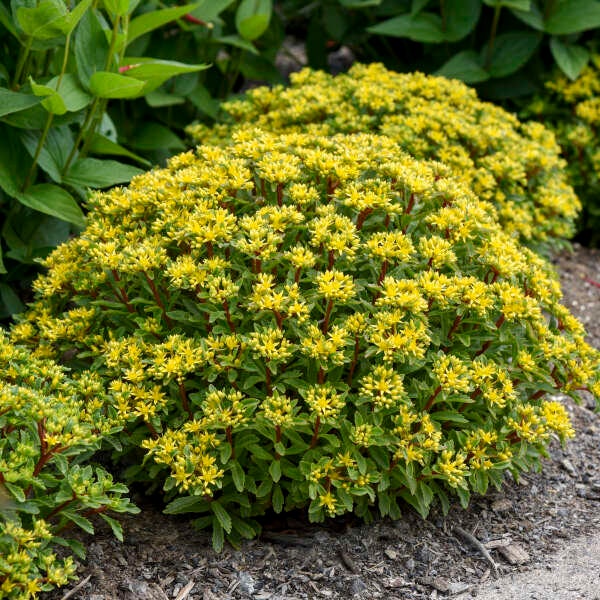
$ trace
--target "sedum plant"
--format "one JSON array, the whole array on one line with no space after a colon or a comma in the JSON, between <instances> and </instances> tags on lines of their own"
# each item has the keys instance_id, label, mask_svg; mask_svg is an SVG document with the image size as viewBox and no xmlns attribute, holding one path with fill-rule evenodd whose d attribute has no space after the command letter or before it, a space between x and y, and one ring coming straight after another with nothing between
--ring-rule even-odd
<instances>
[{"instance_id":1,"label":"sedum plant","mask_svg":"<svg viewBox=\"0 0 600 600\"><path fill-rule=\"evenodd\" d=\"M68 528L75 525L92 534L94 530L90 517L97 514L108 523L118 537L122 539L121 526L109 513L138 512L125 496L128 488L115 482L106 469L89 464L89 458L100 447L102 440L120 430L120 423L103 389L101 378L84 370L69 378L63 369L49 359L33 359L28 350L10 343L3 332L0 336L0 370L2 377L0 388L0 597L15 600L37 597L38 593L65 584L75 576L76 567L72 556L56 555L56 545L69 547L79 557L85 556L80 542L62 537Z\"/></svg>"},{"instance_id":2,"label":"sedum plant","mask_svg":"<svg viewBox=\"0 0 600 600\"><path fill-rule=\"evenodd\" d=\"M196 142L218 143L231 138L233 132L257 126L273 132L306 132L320 134L371 132L383 134L396 141L401 149L420 159L433 159L446 163L480 198L494 202L505 230L538 249L572 236L574 220L581 206L564 175L565 162L559 156L559 149L551 132L538 123L523 123L501 108L479 100L474 91L458 81L416 73L408 74L395 73L378 64L353 66L348 73L334 77L307 69L291 75L291 87L255 88L239 99L225 103L223 123L211 129L201 124L189 126L188 132Z\"/></svg>"},{"instance_id":3,"label":"sedum plant","mask_svg":"<svg viewBox=\"0 0 600 600\"><path fill-rule=\"evenodd\" d=\"M600 148L597 142L597 134L600 123L600 55L592 55L590 63L576 80L572 80L561 74L548 81L546 86L550 93L548 98L535 100L529 107L530 112L545 114L546 121L551 122L567 162L567 169L570 180L583 204L580 232L580 239L597 246L600 242L599 226L600 222L600 205L598 201L600 190Z\"/></svg>"},{"instance_id":4,"label":"sedum plant","mask_svg":"<svg viewBox=\"0 0 600 600\"><path fill-rule=\"evenodd\" d=\"M31 344L37 356L60 357L73 369L90 368L103 379L114 398L119 418L129 423L123 441L148 452L141 467L130 469L130 476L164 482L168 513L195 513L197 527L212 527L215 548L259 532L256 515L304 507L313 521L352 511L367 520L374 512L398 519L403 499L425 516L435 498L446 511L453 493L466 505L471 494L501 484L506 469L516 473L537 465L554 433L563 441L574 433L564 407L552 394L586 389L599 396L598 353L585 343L583 328L561 303L558 280L546 262L499 228L494 207L474 194L441 163L420 161L400 152L394 139L370 134L323 136L241 131L229 147L204 146L172 158L167 167L134 178L130 186L94 195L84 234L59 247L47 260L48 273L36 280L37 300L12 331L13 340Z\"/></svg>"}]
</instances>

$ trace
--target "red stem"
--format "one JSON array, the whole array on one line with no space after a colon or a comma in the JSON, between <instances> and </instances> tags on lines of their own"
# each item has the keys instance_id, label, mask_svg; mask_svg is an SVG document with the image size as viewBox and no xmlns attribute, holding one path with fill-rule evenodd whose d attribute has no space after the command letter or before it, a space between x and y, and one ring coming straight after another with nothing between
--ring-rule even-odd
<instances>
[{"instance_id":1,"label":"red stem","mask_svg":"<svg viewBox=\"0 0 600 600\"><path fill-rule=\"evenodd\" d=\"M185 387L182 381L178 383L179 393L182 401L182 405L184 409L188 415L190 420L194 419L193 418L193 414L190 406L189 401Z\"/></svg>"},{"instance_id":2,"label":"red stem","mask_svg":"<svg viewBox=\"0 0 600 600\"><path fill-rule=\"evenodd\" d=\"M316 445L318 441L319 432L321 423L320 416L317 416L316 419L314 427L314 432L311 440L310 447L310 448L314 448Z\"/></svg>"},{"instance_id":3,"label":"red stem","mask_svg":"<svg viewBox=\"0 0 600 600\"><path fill-rule=\"evenodd\" d=\"M355 336L354 352L347 380L347 384L351 387L355 369L358 361L359 349L360 343L359 336Z\"/></svg>"},{"instance_id":4,"label":"red stem","mask_svg":"<svg viewBox=\"0 0 600 600\"><path fill-rule=\"evenodd\" d=\"M325 315L322 327L322 332L324 335L328 332L329 322L333 306L333 300L329 300L327 304Z\"/></svg>"},{"instance_id":5,"label":"red stem","mask_svg":"<svg viewBox=\"0 0 600 600\"><path fill-rule=\"evenodd\" d=\"M235 326L232 321L229 306L227 300L223 300L222 305L224 309L227 322L228 325L231 332L234 333L236 332Z\"/></svg>"},{"instance_id":6,"label":"red stem","mask_svg":"<svg viewBox=\"0 0 600 600\"><path fill-rule=\"evenodd\" d=\"M438 396L442 389L441 385L438 385L438 386L434 391L428 400L423 410L425 412L429 411L431 408L437 396Z\"/></svg>"},{"instance_id":7,"label":"red stem","mask_svg":"<svg viewBox=\"0 0 600 600\"><path fill-rule=\"evenodd\" d=\"M151 290L156 303L159 307L163 315L166 324L169 329L173 329L173 324L171 320L168 316L166 310L154 281L150 277L144 270L143 274Z\"/></svg>"}]
</instances>

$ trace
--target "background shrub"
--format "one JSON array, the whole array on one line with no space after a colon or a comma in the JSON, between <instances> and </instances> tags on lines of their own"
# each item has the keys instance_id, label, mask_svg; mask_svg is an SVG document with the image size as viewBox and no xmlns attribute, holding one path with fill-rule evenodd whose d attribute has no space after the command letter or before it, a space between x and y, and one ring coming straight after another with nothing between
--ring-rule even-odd
<instances>
[{"instance_id":1,"label":"background shrub","mask_svg":"<svg viewBox=\"0 0 600 600\"><path fill-rule=\"evenodd\" d=\"M292 75L291 87L257 88L249 91L243 98L224 103L223 125L212 128L201 125L191 126L188 130L197 142L222 143L231 138L233 132L257 126L274 132L304 131L317 134L324 134L372 131L386 135L397 142L400 148L419 158L440 160L451 167L454 173L472 187L478 196L495 203L503 228L538 249L572 235L574 221L580 205L564 174L565 163L559 156L559 149L551 132L537 123L523 123L499 107L479 101L474 91L457 81L418 74L399 74L385 69L382 65L353 65L348 73L332 77L324 73L307 70Z\"/></svg>"},{"instance_id":2,"label":"background shrub","mask_svg":"<svg viewBox=\"0 0 600 600\"><path fill-rule=\"evenodd\" d=\"M57 545L68 546L78 557L84 557L84 550L80 542L63 538L64 532L73 524L93 534L92 515L99 515L109 524L116 536L122 539L121 525L108 513L139 512L124 495L128 491L124 485L116 483L106 470L89 462L104 439L115 434L122 426L109 403L100 378L88 372L79 372L70 379L54 361L32 358L28 349L12 345L4 334L0 332L0 372L2 380L0 387L0 597L11 599L37 598L37 593L65 584L74 577L75 567L72 557L58 558L55 552Z\"/></svg>"},{"instance_id":3,"label":"background shrub","mask_svg":"<svg viewBox=\"0 0 600 600\"><path fill-rule=\"evenodd\" d=\"M122 442L149 450L142 467L129 469L130 477L164 482L170 513L198 512L197 527L212 526L214 547L255 535L259 528L253 517L271 508L277 512L305 506L312 521L350 511L368 519L373 509L397 519L401 497L425 516L436 497L447 511L450 491L466 505L472 490L483 494L490 483L499 486L506 468L516 473L537 464L553 432L564 440L573 433L564 407L547 394L587 389L599 395L598 353L585 344L583 328L561 303L557 279L546 262L500 229L491 204L478 198L441 163L419 161L399 152L395 140L367 134L325 137L308 134L272 135L243 130L229 148L205 146L170 159L168 167L135 177L130 186L94 196L87 229L79 237L59 247L46 261L49 272L36 281L38 300L13 329L13 340L30 343L36 355L60 357L74 370L91 367L110 389L119 417L129 422Z\"/></svg>"},{"instance_id":4,"label":"background shrub","mask_svg":"<svg viewBox=\"0 0 600 600\"><path fill-rule=\"evenodd\" d=\"M546 83L547 92L530 103L525 111L528 116L545 120L554 130L566 160L569 179L582 202L583 208L578 229L578 239L586 244L597 246L600 241L600 206L598 200L600 193L599 175L600 171L600 149L598 145L598 127L600 123L600 56L594 55L590 64L584 70L577 80L572 81L563 75L558 74Z\"/></svg>"}]
</instances>

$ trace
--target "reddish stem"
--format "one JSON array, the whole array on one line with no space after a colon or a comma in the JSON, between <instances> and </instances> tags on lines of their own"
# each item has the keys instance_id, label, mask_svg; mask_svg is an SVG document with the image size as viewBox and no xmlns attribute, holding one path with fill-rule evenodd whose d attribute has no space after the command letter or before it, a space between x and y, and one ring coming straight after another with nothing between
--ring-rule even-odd
<instances>
[{"instance_id":1,"label":"reddish stem","mask_svg":"<svg viewBox=\"0 0 600 600\"><path fill-rule=\"evenodd\" d=\"M169 329L173 329L173 324L171 320L168 316L166 310L154 281L150 277L144 270L143 274L150 288L156 303L161 311L166 324Z\"/></svg>"},{"instance_id":2,"label":"reddish stem","mask_svg":"<svg viewBox=\"0 0 600 600\"><path fill-rule=\"evenodd\" d=\"M136 312L134 308L131 304L128 296L124 288L117 285L117 289L119 296L120 294L120 299L127 308L128 312L132 313ZM120 277L116 269L112 269L111 272L117 284L121 281Z\"/></svg>"},{"instance_id":3,"label":"reddish stem","mask_svg":"<svg viewBox=\"0 0 600 600\"><path fill-rule=\"evenodd\" d=\"M329 300L326 308L325 315L322 327L322 332L324 335L327 333L329 326L329 322L333 306L333 300Z\"/></svg>"},{"instance_id":4,"label":"reddish stem","mask_svg":"<svg viewBox=\"0 0 600 600\"><path fill-rule=\"evenodd\" d=\"M329 250L328 255L328 270L330 270L333 268L335 261L335 254L334 250Z\"/></svg>"},{"instance_id":5,"label":"reddish stem","mask_svg":"<svg viewBox=\"0 0 600 600\"><path fill-rule=\"evenodd\" d=\"M586 282L596 287L600 288L600 282L598 282L586 276L585 275L584 279Z\"/></svg>"},{"instance_id":6,"label":"reddish stem","mask_svg":"<svg viewBox=\"0 0 600 600\"><path fill-rule=\"evenodd\" d=\"M190 420L194 419L193 418L193 414L191 408L189 404L189 400L187 394L183 381L178 382L178 386L180 397L182 401L182 405L184 409L188 415Z\"/></svg>"},{"instance_id":7,"label":"reddish stem","mask_svg":"<svg viewBox=\"0 0 600 600\"><path fill-rule=\"evenodd\" d=\"M276 187L277 201L278 206L282 207L283 203L283 192L284 184L282 183L278 183Z\"/></svg>"},{"instance_id":8,"label":"reddish stem","mask_svg":"<svg viewBox=\"0 0 600 600\"><path fill-rule=\"evenodd\" d=\"M360 231L362 228L366 219L373 211L373 209L369 207L362 210L359 214L357 218L356 227L356 229Z\"/></svg>"},{"instance_id":9,"label":"reddish stem","mask_svg":"<svg viewBox=\"0 0 600 600\"><path fill-rule=\"evenodd\" d=\"M236 332L235 326L232 321L229 306L227 300L223 300L222 305L224 309L227 323L231 332L234 333Z\"/></svg>"},{"instance_id":10,"label":"reddish stem","mask_svg":"<svg viewBox=\"0 0 600 600\"><path fill-rule=\"evenodd\" d=\"M359 350L360 343L359 336L355 336L354 352L347 380L347 383L350 387L352 384L353 377L358 360Z\"/></svg>"},{"instance_id":11,"label":"reddish stem","mask_svg":"<svg viewBox=\"0 0 600 600\"><path fill-rule=\"evenodd\" d=\"M315 421L314 430L310 445L310 448L314 448L316 445L318 441L319 432L321 423L320 416L317 416Z\"/></svg>"},{"instance_id":12,"label":"reddish stem","mask_svg":"<svg viewBox=\"0 0 600 600\"><path fill-rule=\"evenodd\" d=\"M268 365L267 363L266 368L266 387L267 395L270 396L272 395L272 374Z\"/></svg>"},{"instance_id":13,"label":"reddish stem","mask_svg":"<svg viewBox=\"0 0 600 600\"><path fill-rule=\"evenodd\" d=\"M388 266L388 262L386 258L382 264L380 272L378 279L378 285L381 285L386 275Z\"/></svg>"},{"instance_id":14,"label":"reddish stem","mask_svg":"<svg viewBox=\"0 0 600 600\"><path fill-rule=\"evenodd\" d=\"M437 396L438 396L442 389L441 385L438 385L438 386L434 391L428 400L425 406L424 407L423 411L426 412L430 410Z\"/></svg>"}]
</instances>

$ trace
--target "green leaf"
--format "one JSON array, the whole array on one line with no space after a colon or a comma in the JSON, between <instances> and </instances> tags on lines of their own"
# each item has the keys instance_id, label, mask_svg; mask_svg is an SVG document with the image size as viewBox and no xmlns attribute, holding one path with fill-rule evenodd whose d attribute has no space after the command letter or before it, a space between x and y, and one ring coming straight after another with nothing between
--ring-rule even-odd
<instances>
[{"instance_id":1,"label":"green leaf","mask_svg":"<svg viewBox=\"0 0 600 600\"><path fill-rule=\"evenodd\" d=\"M581 73L589 61L590 55L587 49L579 45L565 43L556 37L552 37L550 41L550 47L553 57L560 68L571 80L575 80Z\"/></svg>"},{"instance_id":2,"label":"green leaf","mask_svg":"<svg viewBox=\"0 0 600 600\"><path fill-rule=\"evenodd\" d=\"M432 13L423 12L415 15L405 14L390 19L373 26L367 28L367 32L375 34L394 37L407 38L417 42L434 43L440 43L444 41L445 37L442 28L442 21L440 16Z\"/></svg>"},{"instance_id":3,"label":"green leaf","mask_svg":"<svg viewBox=\"0 0 600 600\"><path fill-rule=\"evenodd\" d=\"M88 11L84 15L75 33L74 51L77 67L77 72L82 84L89 89L89 81L91 77L95 72L103 70L108 56L109 48L109 44L101 23L95 11Z\"/></svg>"},{"instance_id":4,"label":"green leaf","mask_svg":"<svg viewBox=\"0 0 600 600\"><path fill-rule=\"evenodd\" d=\"M214 42L217 44L221 44L230 45L250 52L258 55L258 51L251 42L244 39L237 35L229 35L227 36L222 36L214 38Z\"/></svg>"},{"instance_id":5,"label":"green leaf","mask_svg":"<svg viewBox=\"0 0 600 600\"><path fill-rule=\"evenodd\" d=\"M134 148L142 150L170 149L179 150L183 150L186 148L182 141L168 128L160 124L151 122L138 126L129 139L129 144Z\"/></svg>"},{"instance_id":6,"label":"green leaf","mask_svg":"<svg viewBox=\"0 0 600 600\"><path fill-rule=\"evenodd\" d=\"M121 156L127 157L147 167L151 166L150 162L142 157L128 150L122 146L102 135L95 133L89 147L90 154Z\"/></svg>"},{"instance_id":7,"label":"green leaf","mask_svg":"<svg viewBox=\"0 0 600 600\"><path fill-rule=\"evenodd\" d=\"M5 310L7 316L15 315L25 310L25 306L21 301L21 300L14 290L6 283L0 283L0 299ZM0 251L0 266L1 268L0 273L5 273L7 272L2 261L2 256Z\"/></svg>"},{"instance_id":8,"label":"green leaf","mask_svg":"<svg viewBox=\"0 0 600 600\"><path fill-rule=\"evenodd\" d=\"M211 510L218 520L223 529L228 533L230 533L232 528L232 521L230 516L224 507L217 500L213 500L213 501L209 503Z\"/></svg>"},{"instance_id":9,"label":"green leaf","mask_svg":"<svg viewBox=\"0 0 600 600\"><path fill-rule=\"evenodd\" d=\"M148 105L153 108L157 108L180 105L185 103L186 99L184 97L168 93L162 90L157 89L145 94L145 99Z\"/></svg>"},{"instance_id":10,"label":"green leaf","mask_svg":"<svg viewBox=\"0 0 600 600\"><path fill-rule=\"evenodd\" d=\"M79 514L74 511L68 510L64 510L59 514L66 518L74 523L84 531L90 534L94 534L94 528L91 521Z\"/></svg>"},{"instance_id":11,"label":"green leaf","mask_svg":"<svg viewBox=\"0 0 600 600\"><path fill-rule=\"evenodd\" d=\"M182 6L172 7L145 13L133 19L129 24L127 40L127 45L137 38L158 28L172 21L180 18L189 13L201 5L197 3Z\"/></svg>"},{"instance_id":12,"label":"green leaf","mask_svg":"<svg viewBox=\"0 0 600 600\"><path fill-rule=\"evenodd\" d=\"M116 99L122 99L133 98L141 95L146 82L115 73L104 71L96 71L90 78L89 84L90 90L93 94L101 98Z\"/></svg>"},{"instance_id":13,"label":"green leaf","mask_svg":"<svg viewBox=\"0 0 600 600\"><path fill-rule=\"evenodd\" d=\"M239 492L243 492L244 488L245 480L245 474L243 470L238 461L232 461L231 466L231 471L232 479L236 488Z\"/></svg>"},{"instance_id":14,"label":"green leaf","mask_svg":"<svg viewBox=\"0 0 600 600\"><path fill-rule=\"evenodd\" d=\"M491 76L496 78L506 76L513 73L523 66L531 57L537 48L542 38L540 34L533 32L512 32L500 35L496 38L489 64L487 69Z\"/></svg>"},{"instance_id":15,"label":"green leaf","mask_svg":"<svg viewBox=\"0 0 600 600\"><path fill-rule=\"evenodd\" d=\"M64 178L64 182L74 186L78 186L96 188L105 188L116 184L129 182L134 176L144 172L139 168L112 160L103 160L92 158L80 158L73 164Z\"/></svg>"},{"instance_id":16,"label":"green leaf","mask_svg":"<svg viewBox=\"0 0 600 600\"><path fill-rule=\"evenodd\" d=\"M429 4L430 0L412 0L411 7L411 14L414 15L420 12L421 11Z\"/></svg>"},{"instance_id":17,"label":"green leaf","mask_svg":"<svg viewBox=\"0 0 600 600\"><path fill-rule=\"evenodd\" d=\"M44 98L41 104L49 113L59 115L65 114L68 111L64 101L58 92L53 88L49 86L35 83L35 82L30 76L30 83L33 93L38 97Z\"/></svg>"},{"instance_id":18,"label":"green leaf","mask_svg":"<svg viewBox=\"0 0 600 600\"><path fill-rule=\"evenodd\" d=\"M280 480L281 476L281 466L279 460L273 460L269 468L269 473L271 476L272 480L276 483Z\"/></svg>"},{"instance_id":19,"label":"green leaf","mask_svg":"<svg viewBox=\"0 0 600 600\"><path fill-rule=\"evenodd\" d=\"M16 501L20 503L26 503L26 496L22 488L14 484L5 481L4 486L11 494Z\"/></svg>"},{"instance_id":20,"label":"green leaf","mask_svg":"<svg viewBox=\"0 0 600 600\"><path fill-rule=\"evenodd\" d=\"M33 209L71 223L81 227L85 227L85 219L80 207L71 195L64 189L56 185L47 183L31 186L26 192L15 194L19 202Z\"/></svg>"},{"instance_id":21,"label":"green leaf","mask_svg":"<svg viewBox=\"0 0 600 600\"><path fill-rule=\"evenodd\" d=\"M215 552L219 553L223 550L224 544L224 531L217 518L213 518L213 524L212 545Z\"/></svg>"},{"instance_id":22,"label":"green leaf","mask_svg":"<svg viewBox=\"0 0 600 600\"><path fill-rule=\"evenodd\" d=\"M61 0L43 0L37 6L31 7L22 6L17 9L16 14L17 21L26 36L41 40L48 40L64 34L61 25L62 18L67 14L66 4Z\"/></svg>"},{"instance_id":23,"label":"green leaf","mask_svg":"<svg viewBox=\"0 0 600 600\"><path fill-rule=\"evenodd\" d=\"M147 93L157 88L170 78L179 75L201 71L207 69L211 65L205 64L187 64L178 62L145 57L127 57L122 60L125 64L121 68L126 77L133 77L146 82L143 92Z\"/></svg>"},{"instance_id":24,"label":"green leaf","mask_svg":"<svg viewBox=\"0 0 600 600\"><path fill-rule=\"evenodd\" d=\"M487 5L493 7L504 7L512 9L525 11L529 11L531 6L531 0L482 0Z\"/></svg>"},{"instance_id":25,"label":"green leaf","mask_svg":"<svg viewBox=\"0 0 600 600\"><path fill-rule=\"evenodd\" d=\"M67 111L76 112L83 109L92 101L92 97L84 90L75 75L68 73L63 76L59 89L57 88L59 80L58 75L46 83L46 86L57 91L62 99Z\"/></svg>"},{"instance_id":26,"label":"green leaf","mask_svg":"<svg viewBox=\"0 0 600 600\"><path fill-rule=\"evenodd\" d=\"M569 0L555 3L555 7L545 21L545 32L555 35L567 35L584 31L600 27L600 2L593 0Z\"/></svg>"},{"instance_id":27,"label":"green leaf","mask_svg":"<svg viewBox=\"0 0 600 600\"><path fill-rule=\"evenodd\" d=\"M0 88L0 117L26 109L40 102L40 99L34 95L15 92L4 88Z\"/></svg>"},{"instance_id":28,"label":"green leaf","mask_svg":"<svg viewBox=\"0 0 600 600\"><path fill-rule=\"evenodd\" d=\"M272 4L271 0L242 0L237 9L235 20L236 28L241 37L248 41L252 41L258 38L267 30L271 18L272 8Z\"/></svg>"},{"instance_id":29,"label":"green leaf","mask_svg":"<svg viewBox=\"0 0 600 600\"><path fill-rule=\"evenodd\" d=\"M272 497L272 507L275 513L279 514L283 510L284 500L284 496L280 486L276 484L273 488Z\"/></svg>"},{"instance_id":30,"label":"green leaf","mask_svg":"<svg viewBox=\"0 0 600 600\"><path fill-rule=\"evenodd\" d=\"M19 34L14 24L10 13L5 4L0 2L0 25L3 25L15 38L19 39Z\"/></svg>"},{"instance_id":31,"label":"green leaf","mask_svg":"<svg viewBox=\"0 0 600 600\"><path fill-rule=\"evenodd\" d=\"M245 521L234 515L231 515L232 519L233 530L237 531L241 536L247 539L253 539L261 529L257 530L250 525Z\"/></svg>"},{"instance_id":32,"label":"green leaf","mask_svg":"<svg viewBox=\"0 0 600 600\"><path fill-rule=\"evenodd\" d=\"M64 16L60 25L62 30L65 35L73 31L73 30L77 25L91 5L93 0L83 0L78 4L77 4L73 10L69 12Z\"/></svg>"},{"instance_id":33,"label":"green leaf","mask_svg":"<svg viewBox=\"0 0 600 600\"><path fill-rule=\"evenodd\" d=\"M489 79L489 74L485 71L481 65L481 61L478 55L473 51L468 50L457 53L434 74L452 79L458 79L470 84L478 83Z\"/></svg>"},{"instance_id":34,"label":"green leaf","mask_svg":"<svg viewBox=\"0 0 600 600\"><path fill-rule=\"evenodd\" d=\"M190 10L190 14L199 19L208 22L215 21L221 13L234 3L237 0L204 0L197 8Z\"/></svg>"},{"instance_id":35,"label":"green leaf","mask_svg":"<svg viewBox=\"0 0 600 600\"><path fill-rule=\"evenodd\" d=\"M206 512L208 505L207 501L201 496L182 496L184 497L179 497L169 503L162 512L165 514L179 514L199 512Z\"/></svg>"},{"instance_id":36,"label":"green leaf","mask_svg":"<svg viewBox=\"0 0 600 600\"><path fill-rule=\"evenodd\" d=\"M74 142L72 133L68 126L50 128L46 140L38 156L38 164L56 183L62 183L62 170L65 164ZM32 158L35 154L41 134L40 132L29 131L25 131L21 137L23 143Z\"/></svg>"},{"instance_id":37,"label":"green leaf","mask_svg":"<svg viewBox=\"0 0 600 600\"><path fill-rule=\"evenodd\" d=\"M511 13L520 20L534 29L540 31L544 31L544 15L535 2L528 11L511 9Z\"/></svg>"},{"instance_id":38,"label":"green leaf","mask_svg":"<svg viewBox=\"0 0 600 600\"><path fill-rule=\"evenodd\" d=\"M374 6L379 6L382 2L382 0L338 0L341 5L347 8L353 9L357 9ZM429 0L425 0L426 4ZM423 0L420 1L423 2Z\"/></svg>"},{"instance_id":39,"label":"green leaf","mask_svg":"<svg viewBox=\"0 0 600 600\"><path fill-rule=\"evenodd\" d=\"M123 530L121 524L115 519L104 513L100 513L101 518L109 525L112 531L115 536L120 542L124 542L123 534Z\"/></svg>"},{"instance_id":40,"label":"green leaf","mask_svg":"<svg viewBox=\"0 0 600 600\"><path fill-rule=\"evenodd\" d=\"M108 11L114 15L118 16L122 16L126 15L129 11L129 0L103 0L103 4Z\"/></svg>"},{"instance_id":41,"label":"green leaf","mask_svg":"<svg viewBox=\"0 0 600 600\"><path fill-rule=\"evenodd\" d=\"M481 10L481 4L480 0L445 0L444 7L446 18L445 40L451 42L459 41L469 34L475 27L479 19Z\"/></svg>"}]
</instances>

